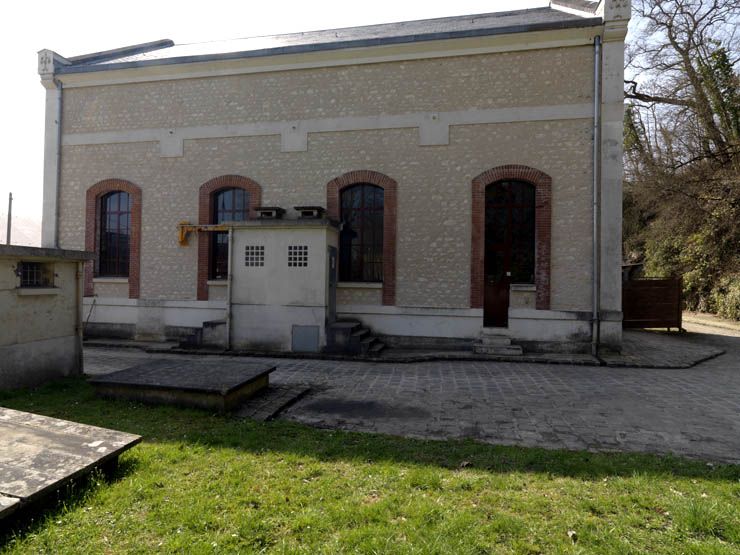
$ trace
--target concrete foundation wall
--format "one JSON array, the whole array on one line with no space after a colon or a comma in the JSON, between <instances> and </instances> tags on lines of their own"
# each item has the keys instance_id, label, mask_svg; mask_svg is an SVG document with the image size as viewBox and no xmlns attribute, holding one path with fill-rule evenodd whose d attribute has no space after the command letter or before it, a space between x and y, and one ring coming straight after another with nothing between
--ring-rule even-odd
<instances>
[{"instance_id":1,"label":"concrete foundation wall","mask_svg":"<svg viewBox=\"0 0 740 555\"><path fill-rule=\"evenodd\" d=\"M80 375L82 371L82 348L81 339L76 335L69 336L41 339L24 343L0 346L0 389L10 389L37 386L52 380L75 375Z\"/></svg>"},{"instance_id":2,"label":"concrete foundation wall","mask_svg":"<svg viewBox=\"0 0 740 555\"><path fill-rule=\"evenodd\" d=\"M319 328L319 347L326 345L325 332L325 325L326 311L325 307L311 307L264 305L243 305L235 304L232 308L232 349L242 349L276 351L292 351L292 326L315 326Z\"/></svg>"}]
</instances>

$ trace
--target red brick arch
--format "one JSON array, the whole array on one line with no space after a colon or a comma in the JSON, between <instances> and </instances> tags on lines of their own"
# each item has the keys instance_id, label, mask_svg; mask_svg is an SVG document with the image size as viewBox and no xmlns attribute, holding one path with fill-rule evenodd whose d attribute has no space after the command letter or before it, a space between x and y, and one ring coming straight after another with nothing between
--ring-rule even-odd
<instances>
[{"instance_id":1,"label":"red brick arch","mask_svg":"<svg viewBox=\"0 0 740 555\"><path fill-rule=\"evenodd\" d=\"M470 303L472 308L482 308L484 299L485 196L485 190L488 185L503 180L517 180L526 182L535 186L535 248L536 252L535 265L536 308L542 310L550 309L550 276L552 180L550 176L536 169L521 165L503 165L485 171L472 180L472 238L470 292Z\"/></svg>"},{"instance_id":2,"label":"red brick arch","mask_svg":"<svg viewBox=\"0 0 740 555\"><path fill-rule=\"evenodd\" d=\"M382 304L391 306L395 305L396 288L396 245L397 223L397 182L385 174L369 170L359 170L348 172L330 181L327 185L327 212L329 217L336 220L340 220L340 193L345 188L360 183L368 183L380 187L384 190L383 239L383 277Z\"/></svg>"},{"instance_id":3,"label":"red brick arch","mask_svg":"<svg viewBox=\"0 0 740 555\"><path fill-rule=\"evenodd\" d=\"M85 242L85 250L96 252L96 259L85 263L84 280L84 296L92 296L94 292L93 278L98 264L99 244L100 198L108 193L120 191L130 194L131 209L129 257L129 274L128 278L129 298L139 298L140 288L140 259L142 208L142 193L140 188L132 183L123 179L111 178L99 182L90 187L86 193Z\"/></svg>"},{"instance_id":4,"label":"red brick arch","mask_svg":"<svg viewBox=\"0 0 740 555\"><path fill-rule=\"evenodd\" d=\"M224 175L212 179L200 186L199 193L199 208L198 225L210 225L213 211L213 196L217 191L228 188L241 188L249 193L249 207L250 217L255 217L256 209L261 206L262 198L262 188L257 182L247 177L236 175ZM210 253L209 233L199 233L198 238L197 292L197 300L208 300L208 280Z\"/></svg>"}]
</instances>

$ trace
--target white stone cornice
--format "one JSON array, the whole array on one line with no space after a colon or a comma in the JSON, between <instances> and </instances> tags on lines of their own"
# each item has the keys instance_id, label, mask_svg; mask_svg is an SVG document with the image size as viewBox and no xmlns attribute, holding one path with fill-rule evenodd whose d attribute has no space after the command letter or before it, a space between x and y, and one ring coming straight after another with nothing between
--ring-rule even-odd
<instances>
[{"instance_id":1,"label":"white stone cornice","mask_svg":"<svg viewBox=\"0 0 740 555\"><path fill-rule=\"evenodd\" d=\"M442 112L422 112L405 114L370 116L352 116L284 121L257 122L237 124L109 131L90 133L71 133L63 135L62 144L68 146L150 142L159 142L161 157L181 157L184 151L183 141L200 139L280 135L282 152L307 151L310 133L348 132L352 131L413 128L419 129L419 146L449 145L449 126L521 122L584 119L593 117L591 103L576 104L501 108Z\"/></svg>"}]
</instances>

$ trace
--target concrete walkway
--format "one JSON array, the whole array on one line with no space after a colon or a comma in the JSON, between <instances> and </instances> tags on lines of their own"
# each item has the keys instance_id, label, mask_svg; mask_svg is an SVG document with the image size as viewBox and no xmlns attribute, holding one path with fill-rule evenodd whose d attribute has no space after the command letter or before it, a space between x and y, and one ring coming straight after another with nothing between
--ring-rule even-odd
<instances>
[{"instance_id":1,"label":"concrete walkway","mask_svg":"<svg viewBox=\"0 0 740 555\"><path fill-rule=\"evenodd\" d=\"M386 363L285 359L252 359L277 363L279 369L271 376L274 384L309 384L312 392L284 412L280 417L314 426L427 438L472 438L491 443L581 450L669 453L718 461L740 463L740 331L687 323L689 333L670 337L670 351L712 348L726 353L687 369L622 368L486 361L446 361L415 363ZM85 369L92 374L125 368L146 357L191 357L195 355L153 354L131 349L87 348ZM648 349L650 344L661 345L661 335L639 332Z\"/></svg>"},{"instance_id":2,"label":"concrete walkway","mask_svg":"<svg viewBox=\"0 0 740 555\"><path fill-rule=\"evenodd\" d=\"M632 330L624 331L623 347L620 353L603 353L598 357L582 353L525 353L521 355L498 355L476 354L469 350L445 350L439 351L391 348L383 351L379 357L371 360L386 363L424 363L432 361L459 361L508 362L646 368L688 368L724 353L721 348L698 341L686 341L687 336L673 332L653 331L649 333ZM123 348L135 348L151 354L216 355L272 358L292 358L289 354L262 353L251 351L229 351L214 349L182 349L174 342L157 342L122 339L91 339L86 341L86 347ZM370 360L366 357L336 354L314 353L303 353L297 358L346 361L356 362Z\"/></svg>"}]
</instances>

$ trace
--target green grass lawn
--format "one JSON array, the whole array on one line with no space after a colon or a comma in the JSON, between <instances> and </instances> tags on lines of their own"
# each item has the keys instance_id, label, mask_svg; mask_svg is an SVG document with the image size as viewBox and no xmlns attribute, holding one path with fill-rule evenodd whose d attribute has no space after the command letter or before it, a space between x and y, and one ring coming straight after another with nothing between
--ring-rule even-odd
<instances>
[{"instance_id":1,"label":"green grass lawn","mask_svg":"<svg viewBox=\"0 0 740 555\"><path fill-rule=\"evenodd\" d=\"M136 553L159 552L198 553L501 553L630 553L711 554L740 553L740 468L643 455L552 451L483 445L470 441L439 442L319 430L284 422L258 423L196 411L99 400L82 380L68 380L37 391L0 394L0 405L144 435L144 442L124 455L115 477L109 482L98 476L79 484L31 521L0 533L0 553Z\"/></svg>"}]
</instances>

